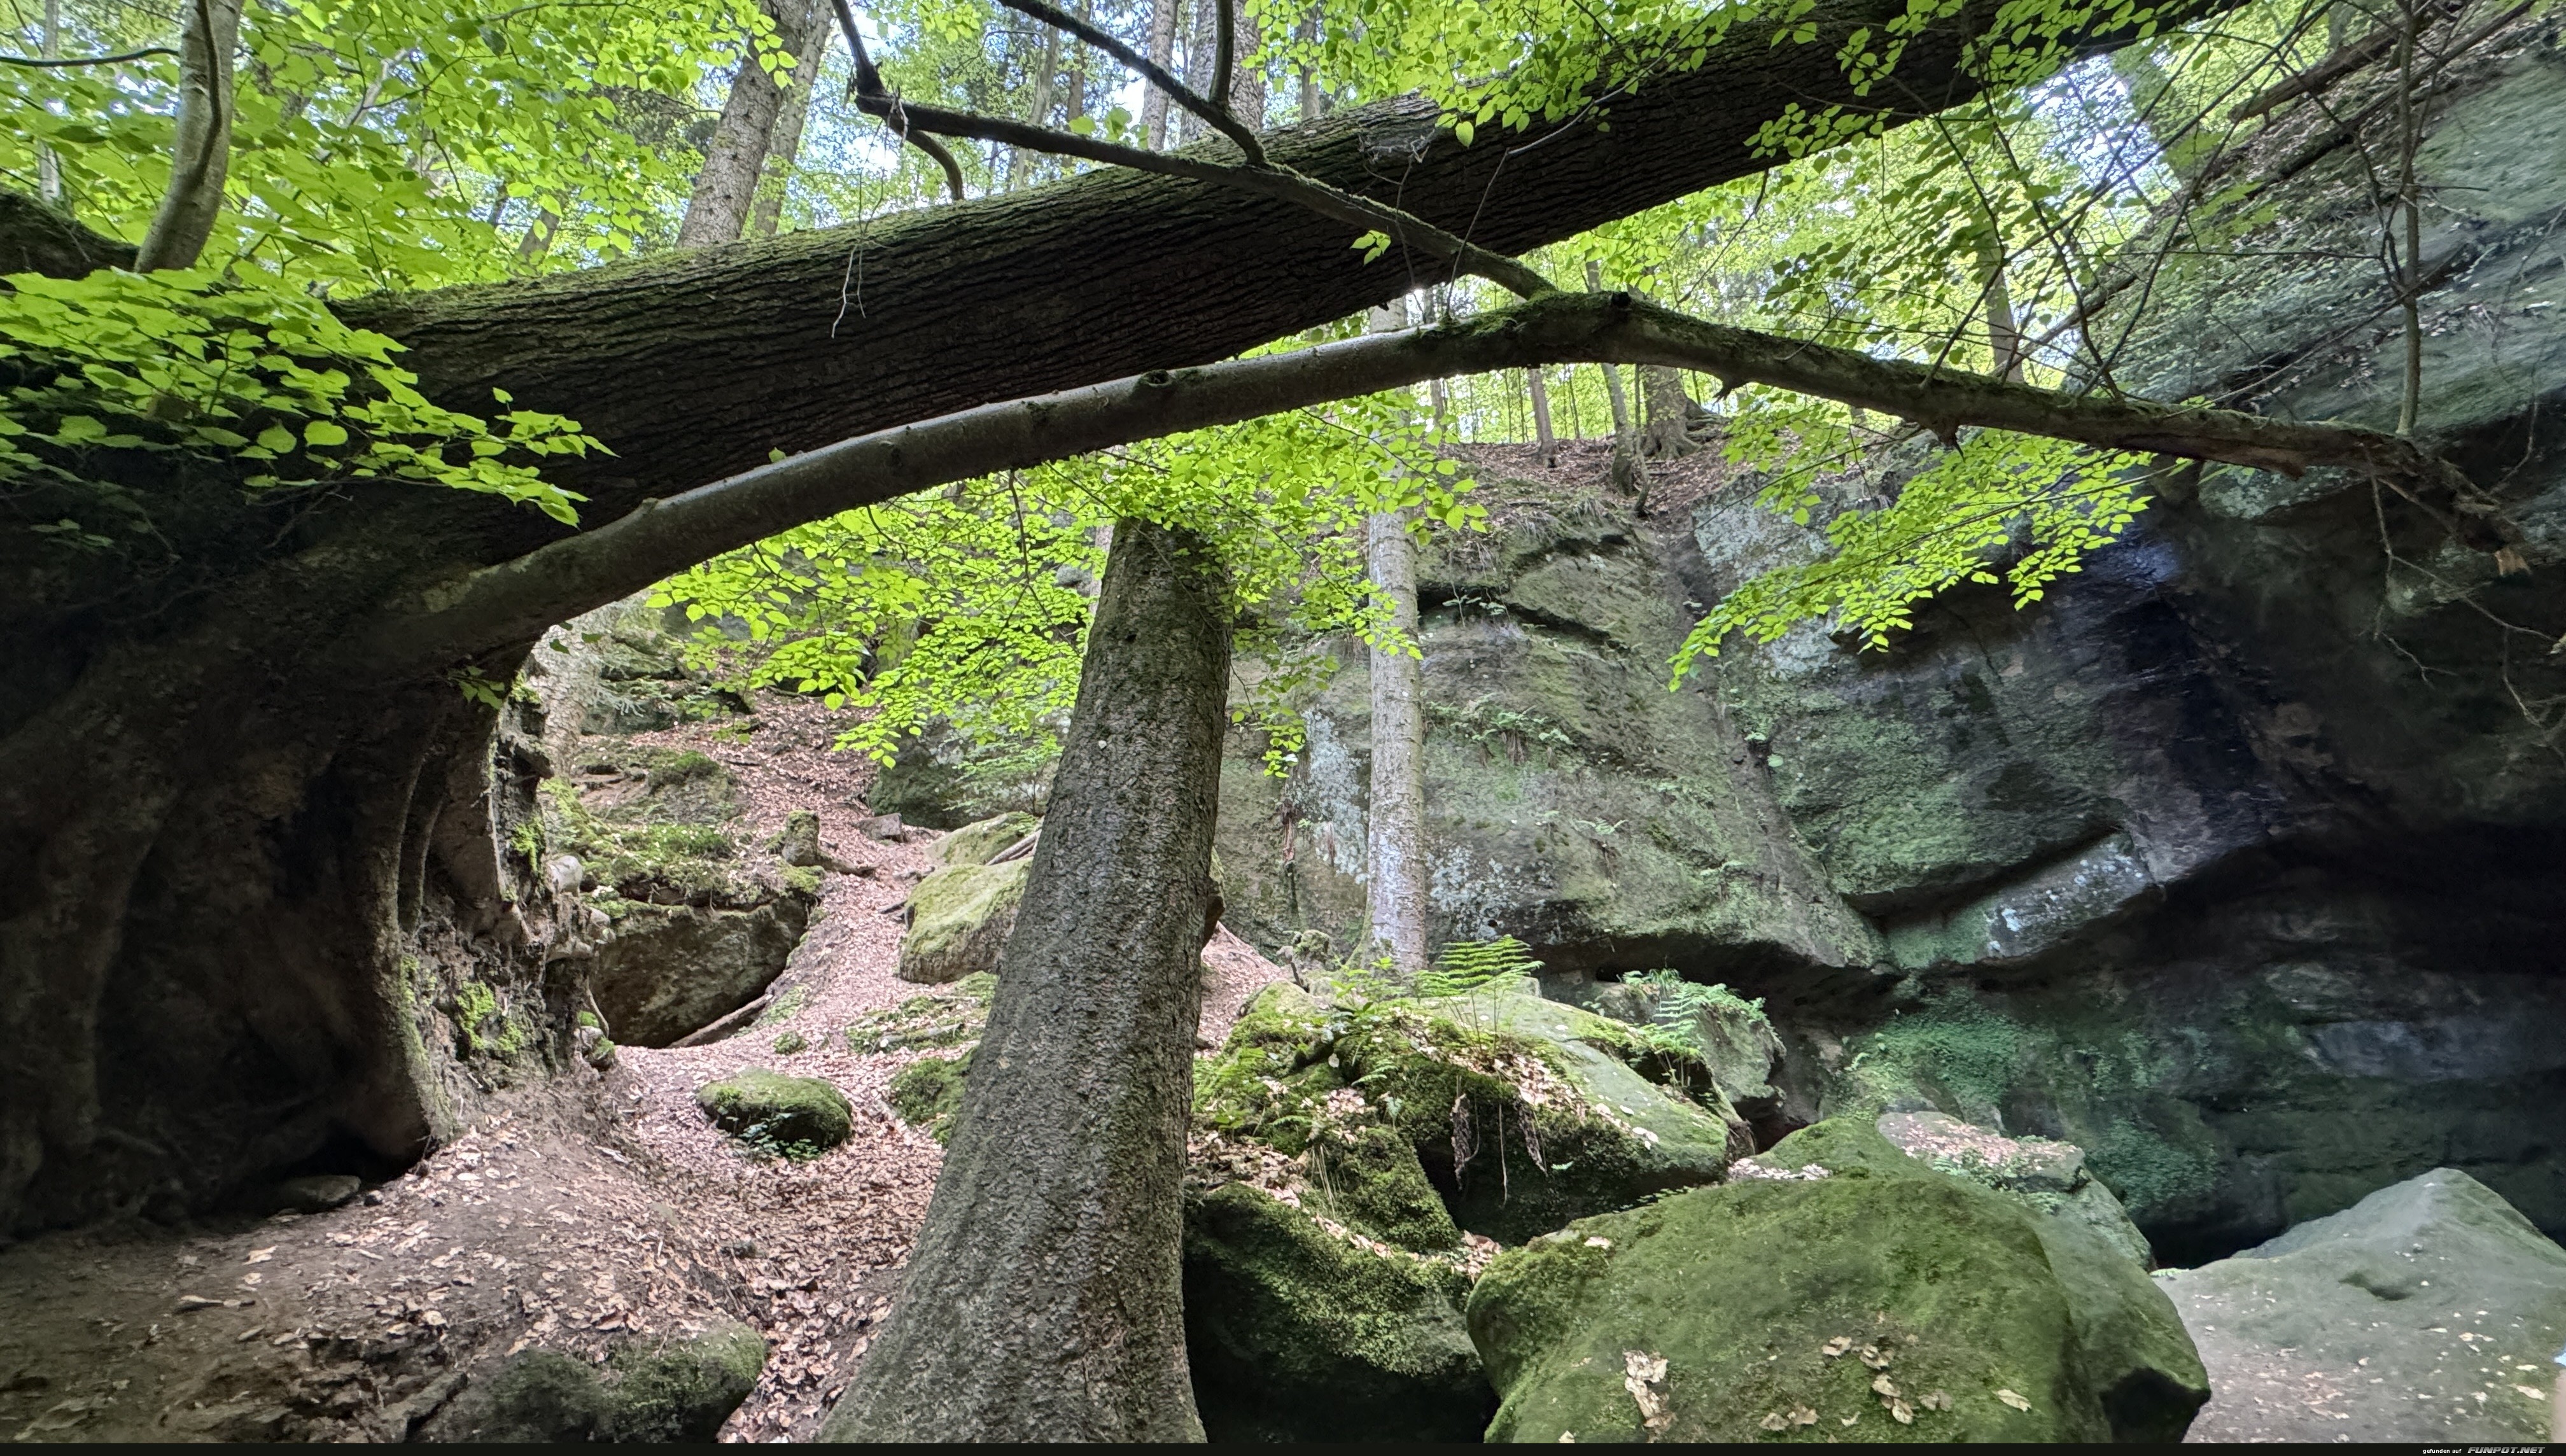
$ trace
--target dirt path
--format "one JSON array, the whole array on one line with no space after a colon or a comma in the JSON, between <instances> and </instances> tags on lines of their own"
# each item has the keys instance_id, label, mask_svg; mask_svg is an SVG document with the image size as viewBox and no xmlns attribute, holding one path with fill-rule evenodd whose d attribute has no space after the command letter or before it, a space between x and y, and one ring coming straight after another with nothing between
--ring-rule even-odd
<instances>
[{"instance_id":1,"label":"dirt path","mask_svg":"<svg viewBox=\"0 0 2566 1456\"><path fill-rule=\"evenodd\" d=\"M739 1318L765 1334L771 1354L756 1388L723 1428L722 1440L805 1439L851 1372L894 1294L940 1164L941 1147L889 1112L883 1089L917 1052L858 1053L848 1047L848 1023L930 990L897 980L898 908L928 863L920 845L878 843L857 832L868 769L825 750L827 728L806 705L760 703L760 729L744 743L705 727L671 730L653 741L712 752L739 777L751 836L771 834L795 808L820 812L826 849L864 873L826 875L819 914L757 1026L717 1044L689 1049L625 1049L604 1078L581 1069L508 1096L480 1125L359 1201L322 1213L212 1222L182 1233L146 1224L34 1239L0 1254L0 1431L19 1440L400 1440L450 1395L473 1362L534 1343L601 1360L616 1342ZM830 1080L855 1103L855 1132L846 1144L806 1163L748 1156L708 1125L691 1098L697 1085L750 1065ZM1208 949L1204 1037L1216 1043L1253 989L1285 974L1224 929ZM806 1049L775 1051L788 1032Z\"/></svg>"}]
</instances>

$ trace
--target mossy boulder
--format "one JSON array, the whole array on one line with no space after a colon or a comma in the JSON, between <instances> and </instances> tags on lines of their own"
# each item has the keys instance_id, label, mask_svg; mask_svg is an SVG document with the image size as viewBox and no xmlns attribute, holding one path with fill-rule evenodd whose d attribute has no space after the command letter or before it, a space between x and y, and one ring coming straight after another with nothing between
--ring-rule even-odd
<instances>
[{"instance_id":1,"label":"mossy boulder","mask_svg":"<svg viewBox=\"0 0 2566 1456\"><path fill-rule=\"evenodd\" d=\"M1705 1081L1701 1100L1649 1081L1623 1059L1646 1051L1619 1023L1517 991L1325 1007L1293 987L1265 989L1249 1004L1220 1054L1197 1070L1196 1112L1199 1125L1296 1156L1345 1161L1369 1125L1394 1129L1411 1149L1457 1227L1512 1244L1578 1217L1630 1205L1656 1192L1716 1181L1732 1156L1746 1149L1745 1129Z\"/></svg>"},{"instance_id":2,"label":"mossy boulder","mask_svg":"<svg viewBox=\"0 0 2566 1456\"><path fill-rule=\"evenodd\" d=\"M815 899L807 893L788 891L747 909L624 902L592 965L591 986L612 1038L620 1042L642 1047L665 1047L752 1001L782 975L810 922Z\"/></svg>"},{"instance_id":3,"label":"mossy boulder","mask_svg":"<svg viewBox=\"0 0 2566 1456\"><path fill-rule=\"evenodd\" d=\"M720 1321L697 1335L624 1344L603 1369L559 1351L537 1348L500 1361L470 1379L463 1391L422 1429L419 1436L431 1441L482 1443L539 1443L601 1441L648 1443L709 1442L753 1387L767 1354L763 1339L754 1330L735 1322Z\"/></svg>"},{"instance_id":4,"label":"mossy boulder","mask_svg":"<svg viewBox=\"0 0 2566 1456\"><path fill-rule=\"evenodd\" d=\"M1232 1181L1187 1202L1183 1270L1187 1340L1198 1408L1210 1440L1373 1440L1475 1441L1496 1402L1460 1315L1469 1280L1454 1261L1359 1245L1265 1190Z\"/></svg>"},{"instance_id":5,"label":"mossy boulder","mask_svg":"<svg viewBox=\"0 0 2566 1456\"><path fill-rule=\"evenodd\" d=\"M634 1443L711 1442L726 1418L750 1394L768 1353L762 1335L745 1325L724 1321L694 1336L624 1346L612 1358L613 1440Z\"/></svg>"},{"instance_id":6,"label":"mossy boulder","mask_svg":"<svg viewBox=\"0 0 2566 1456\"><path fill-rule=\"evenodd\" d=\"M948 1142L969 1068L971 1054L967 1052L956 1058L925 1057L904 1067L890 1080L886 1100L903 1120L928 1132L939 1143Z\"/></svg>"},{"instance_id":7,"label":"mossy boulder","mask_svg":"<svg viewBox=\"0 0 2566 1456\"><path fill-rule=\"evenodd\" d=\"M938 866L982 865L1040 828L1041 820L1030 814L1018 812L999 815L973 823L952 831L928 846L925 852Z\"/></svg>"},{"instance_id":8,"label":"mossy boulder","mask_svg":"<svg viewBox=\"0 0 2566 1456\"><path fill-rule=\"evenodd\" d=\"M909 901L909 925L900 943L897 974L902 979L925 984L943 984L976 973L994 973L1024 891L1031 858L1020 858L1000 865L958 864L932 871L913 888Z\"/></svg>"},{"instance_id":9,"label":"mossy boulder","mask_svg":"<svg viewBox=\"0 0 2566 1456\"><path fill-rule=\"evenodd\" d=\"M1728 1441L1785 1440L2178 1441L2208 1390L2199 1361L2171 1305L2143 1272L2076 1223L2041 1217L2015 1200L1909 1159L1864 1121L1814 1127L1775 1148L1775 1159L1826 1168L1825 1176L1756 1179L1675 1194L1644 1208L1587 1219L1497 1258L1466 1307L1471 1333L1504 1399L1489 1439Z\"/></svg>"},{"instance_id":10,"label":"mossy boulder","mask_svg":"<svg viewBox=\"0 0 2566 1456\"><path fill-rule=\"evenodd\" d=\"M720 1129L751 1143L789 1154L813 1154L841 1144L852 1130L852 1104L835 1086L821 1079L786 1076L761 1069L749 1069L697 1089L696 1102Z\"/></svg>"}]
</instances>

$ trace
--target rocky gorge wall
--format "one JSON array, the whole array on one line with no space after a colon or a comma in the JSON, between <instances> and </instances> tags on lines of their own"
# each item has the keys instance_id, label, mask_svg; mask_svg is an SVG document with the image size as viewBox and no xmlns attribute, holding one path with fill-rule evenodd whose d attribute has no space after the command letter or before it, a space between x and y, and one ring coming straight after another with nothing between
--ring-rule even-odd
<instances>
[{"instance_id":1,"label":"rocky gorge wall","mask_svg":"<svg viewBox=\"0 0 2566 1456\"><path fill-rule=\"evenodd\" d=\"M1421 567L1432 905L1438 939L1514 933L1548 960L1550 994L1614 1009L1622 975L1663 965L1766 999L1785 1040L1770 1132L1858 1106L1922 1105L2082 1145L2168 1260L2215 1257L2438 1165L2469 1171L2553 1234L2566 1230L2566 677L2551 646L2565 613L2566 457L2559 424L2566 369L2566 64L2550 21L2519 27L2450 68L2418 162L2425 180L2426 383L2418 425L2502 503L2525 571L2509 573L2374 483L2339 473L2178 472L2131 534L2029 611L1968 591L1929 605L1891 651L1859 653L1812 623L1763 648L1738 643L1669 693L1665 664L1694 614L1749 573L1813 550L1817 535L1752 507L1755 480L1722 478L1644 519L1603 488L1600 459L1554 473L1483 464L1493 534L1447 545ZM2266 260L2197 277L2169 262L2151 319L2115 371L2120 385L2165 399L2206 394L2273 413L2395 426L2404 335L2373 255L2380 215L2356 147L2342 147L2249 195L2228 235ZM1361 930L1367 680L1357 653L1309 709L1310 743L1288 781L1266 779L1241 741L1226 776L1221 836L1234 929L1276 954L1344 954ZM1896 488L1896 460L1830 487L1838 507ZM2305 138L2284 125L2238 171L2259 179Z\"/></svg>"}]
</instances>

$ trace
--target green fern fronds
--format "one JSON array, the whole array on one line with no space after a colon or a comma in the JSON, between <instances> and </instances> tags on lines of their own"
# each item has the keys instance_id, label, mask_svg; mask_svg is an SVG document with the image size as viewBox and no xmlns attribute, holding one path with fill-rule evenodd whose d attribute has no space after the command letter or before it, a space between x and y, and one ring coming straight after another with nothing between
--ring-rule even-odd
<instances>
[{"instance_id":1,"label":"green fern fronds","mask_svg":"<svg viewBox=\"0 0 2566 1456\"><path fill-rule=\"evenodd\" d=\"M1512 977L1538 973L1544 963L1530 956L1528 946L1509 935L1491 940L1447 943L1433 964L1419 976L1418 990L1428 998L1466 995Z\"/></svg>"}]
</instances>

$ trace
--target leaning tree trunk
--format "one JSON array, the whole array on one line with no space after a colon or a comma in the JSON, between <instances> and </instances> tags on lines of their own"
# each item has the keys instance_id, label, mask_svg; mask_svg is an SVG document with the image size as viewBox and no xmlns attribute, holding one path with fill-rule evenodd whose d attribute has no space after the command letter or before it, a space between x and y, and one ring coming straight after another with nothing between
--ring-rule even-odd
<instances>
[{"instance_id":1,"label":"leaning tree trunk","mask_svg":"<svg viewBox=\"0 0 2566 1456\"><path fill-rule=\"evenodd\" d=\"M1180 1192L1200 996L1200 952L1220 909L1209 874L1231 628L1222 572L1204 542L1143 521L1118 526L1054 793L1014 928L1000 958L998 992L968 1076L959 1119L897 1310L823 1430L831 1440L1200 1440L1185 1354L1179 1282Z\"/></svg>"}]
</instances>

